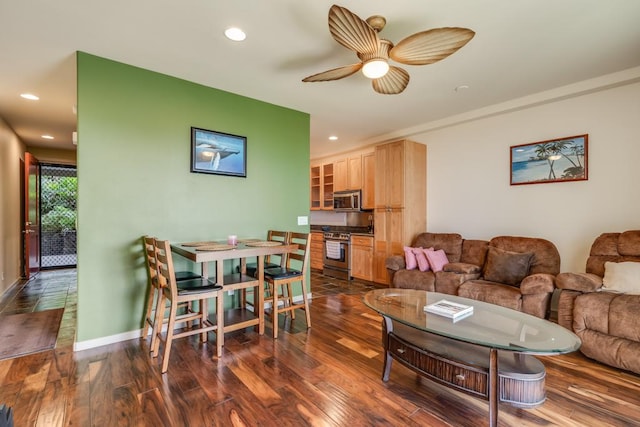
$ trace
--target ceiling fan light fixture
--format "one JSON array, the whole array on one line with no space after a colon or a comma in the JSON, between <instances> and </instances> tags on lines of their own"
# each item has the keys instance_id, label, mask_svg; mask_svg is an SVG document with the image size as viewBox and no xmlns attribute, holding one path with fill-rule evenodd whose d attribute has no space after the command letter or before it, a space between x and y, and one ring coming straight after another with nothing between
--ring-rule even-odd
<instances>
[{"instance_id":1,"label":"ceiling fan light fixture","mask_svg":"<svg viewBox=\"0 0 640 427\"><path fill-rule=\"evenodd\" d=\"M389 65L387 61L383 59L376 58L365 62L362 68L362 73L368 78L372 79L376 79L382 77L388 73L389 69Z\"/></svg>"}]
</instances>

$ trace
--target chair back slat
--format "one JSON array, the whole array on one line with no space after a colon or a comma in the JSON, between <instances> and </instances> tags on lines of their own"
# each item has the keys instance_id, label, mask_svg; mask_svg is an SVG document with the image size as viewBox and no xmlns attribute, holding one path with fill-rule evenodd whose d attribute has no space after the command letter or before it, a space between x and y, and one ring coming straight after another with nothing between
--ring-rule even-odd
<instances>
[{"instance_id":1,"label":"chair back slat","mask_svg":"<svg viewBox=\"0 0 640 427\"><path fill-rule=\"evenodd\" d=\"M145 262L149 278L152 284L155 282L158 272L157 258L155 245L156 245L154 237L144 236L143 241L145 256Z\"/></svg>"},{"instance_id":2,"label":"chair back slat","mask_svg":"<svg viewBox=\"0 0 640 427\"><path fill-rule=\"evenodd\" d=\"M289 254L288 259L287 266L290 267L290 260L296 260L302 264L301 271L305 271L306 267L309 257L310 237L310 233L303 233L291 232L290 234L289 243L299 245L296 251Z\"/></svg>"},{"instance_id":3,"label":"chair back slat","mask_svg":"<svg viewBox=\"0 0 640 427\"><path fill-rule=\"evenodd\" d=\"M177 296L177 288L175 280L175 273L172 258L172 254L169 240L156 240L157 257L158 267L158 286L162 288L169 288L172 295Z\"/></svg>"}]
</instances>

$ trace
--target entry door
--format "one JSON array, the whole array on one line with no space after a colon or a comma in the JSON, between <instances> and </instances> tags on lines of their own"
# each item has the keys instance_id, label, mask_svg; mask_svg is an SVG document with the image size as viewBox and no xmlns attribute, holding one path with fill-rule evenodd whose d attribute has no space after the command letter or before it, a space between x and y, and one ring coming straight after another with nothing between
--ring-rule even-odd
<instances>
[{"instance_id":1,"label":"entry door","mask_svg":"<svg viewBox=\"0 0 640 427\"><path fill-rule=\"evenodd\" d=\"M24 226L23 230L24 240L24 275L27 280L40 271L40 243L39 192L39 163L37 159L29 153L25 153L24 196L25 205L24 214Z\"/></svg>"}]
</instances>

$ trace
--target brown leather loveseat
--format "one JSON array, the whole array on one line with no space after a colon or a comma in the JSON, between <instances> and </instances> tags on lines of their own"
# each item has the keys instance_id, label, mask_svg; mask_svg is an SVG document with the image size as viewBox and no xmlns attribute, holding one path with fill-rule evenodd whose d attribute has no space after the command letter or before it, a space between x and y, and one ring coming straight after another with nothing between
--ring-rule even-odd
<instances>
[{"instance_id":1,"label":"brown leather loveseat","mask_svg":"<svg viewBox=\"0 0 640 427\"><path fill-rule=\"evenodd\" d=\"M420 289L461 296L504 306L543 318L548 317L552 295L555 289L555 277L560 271L560 256L554 244L548 240L528 237L506 236L493 237L490 241L480 240L467 240L455 233L434 233L426 232L418 235L412 244L412 248L431 248L444 251L449 263L444 265L441 271L421 271L417 268L407 269L405 256L391 256L385 262L391 278L391 287Z\"/></svg>"},{"instance_id":2,"label":"brown leather loveseat","mask_svg":"<svg viewBox=\"0 0 640 427\"><path fill-rule=\"evenodd\" d=\"M558 323L577 334L582 341L581 352L588 357L609 365L640 374L640 230L632 230L619 233L605 233L596 238L592 246L586 264L585 273L562 273L557 276L556 285L561 290L558 300Z\"/></svg>"}]
</instances>

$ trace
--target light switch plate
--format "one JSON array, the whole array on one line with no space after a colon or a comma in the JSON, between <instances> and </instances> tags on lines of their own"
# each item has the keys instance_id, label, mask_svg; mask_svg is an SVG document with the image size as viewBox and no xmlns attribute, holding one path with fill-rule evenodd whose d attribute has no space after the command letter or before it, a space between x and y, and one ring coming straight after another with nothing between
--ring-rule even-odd
<instances>
[{"instance_id":1,"label":"light switch plate","mask_svg":"<svg viewBox=\"0 0 640 427\"><path fill-rule=\"evenodd\" d=\"M308 225L308 217L306 216L299 216L298 215L297 220L298 225Z\"/></svg>"}]
</instances>

